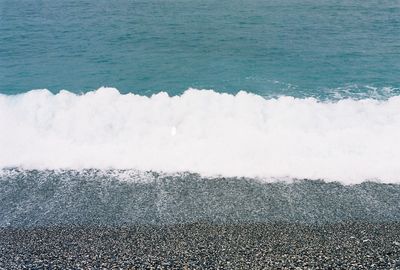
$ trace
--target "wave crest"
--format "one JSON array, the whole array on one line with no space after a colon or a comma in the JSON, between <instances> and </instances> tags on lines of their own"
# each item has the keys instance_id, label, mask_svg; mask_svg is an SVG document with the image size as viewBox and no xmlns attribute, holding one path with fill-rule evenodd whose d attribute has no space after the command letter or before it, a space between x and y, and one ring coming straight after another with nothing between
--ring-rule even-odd
<instances>
[{"instance_id":1,"label":"wave crest","mask_svg":"<svg viewBox=\"0 0 400 270\"><path fill-rule=\"evenodd\" d=\"M384 100L365 99L359 100L346 99L333 102L322 102L312 98L299 99L287 96L270 99L244 92L233 95L206 90L189 89L180 96L169 96L164 92L149 97L132 94L121 95L115 88L101 88L79 96L65 90L55 95L47 90L35 90L15 96L0 95L0 168L17 167L40 169L59 169L106 168L162 171L167 172L189 171L208 176L214 175L256 177L265 179L278 178L299 178L337 180L348 183L355 183L373 179L385 182L398 182L400 178L400 143L400 95Z\"/></svg>"}]
</instances>

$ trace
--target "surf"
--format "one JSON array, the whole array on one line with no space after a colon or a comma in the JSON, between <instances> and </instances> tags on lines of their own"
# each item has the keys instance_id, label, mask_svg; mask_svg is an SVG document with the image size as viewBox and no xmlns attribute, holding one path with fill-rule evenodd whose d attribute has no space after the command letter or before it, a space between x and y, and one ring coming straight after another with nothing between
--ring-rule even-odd
<instances>
[{"instance_id":1,"label":"surf","mask_svg":"<svg viewBox=\"0 0 400 270\"><path fill-rule=\"evenodd\" d=\"M242 91L236 94L219 93L212 90L188 89L181 95L171 96L163 92L149 96L131 94L121 94L117 89L104 87L80 95L64 90L54 94L47 90L34 90L18 95L0 95L0 168L49 169L131 169L141 171L154 171L170 173L185 172L197 173L207 177L249 177L272 181L279 179L322 179L326 181L339 181L346 184L359 183L370 180L388 183L398 183L400 179L400 145L398 141L400 134L400 96L394 96L385 100L371 99L345 99L329 101L322 101L315 98L298 98L287 96L268 98Z\"/></svg>"}]
</instances>

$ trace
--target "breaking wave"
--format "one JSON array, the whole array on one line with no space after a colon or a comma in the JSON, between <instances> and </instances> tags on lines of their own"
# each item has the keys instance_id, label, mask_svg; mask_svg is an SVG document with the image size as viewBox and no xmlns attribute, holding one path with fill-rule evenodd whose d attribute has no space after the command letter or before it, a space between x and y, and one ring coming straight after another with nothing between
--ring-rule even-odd
<instances>
[{"instance_id":1,"label":"breaking wave","mask_svg":"<svg viewBox=\"0 0 400 270\"><path fill-rule=\"evenodd\" d=\"M400 181L400 96L391 97L386 100L368 99L345 99L333 101L321 101L314 98L296 98L288 96L267 99L257 95L243 92L233 95L206 90L189 89L179 96L170 96L163 92L150 97L131 94L122 94L115 88L102 88L80 95L65 91L54 94L47 90L35 90L19 95L0 95L0 168L18 167L28 169L132 169L141 171L180 172L194 172L205 176L252 177L264 179L268 181L275 179L321 179L346 183L358 183L368 180L396 183Z\"/></svg>"}]
</instances>

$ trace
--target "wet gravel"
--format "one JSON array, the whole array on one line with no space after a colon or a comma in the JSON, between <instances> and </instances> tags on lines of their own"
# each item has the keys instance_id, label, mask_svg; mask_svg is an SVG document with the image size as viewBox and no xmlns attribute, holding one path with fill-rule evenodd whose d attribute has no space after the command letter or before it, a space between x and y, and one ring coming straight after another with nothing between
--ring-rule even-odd
<instances>
[{"instance_id":1,"label":"wet gravel","mask_svg":"<svg viewBox=\"0 0 400 270\"><path fill-rule=\"evenodd\" d=\"M200 223L187 225L157 226L84 227L80 226L35 228L28 229L0 228L0 269L400 269L400 223L370 223L358 222L322 225L305 225L278 223L223 225Z\"/></svg>"}]
</instances>

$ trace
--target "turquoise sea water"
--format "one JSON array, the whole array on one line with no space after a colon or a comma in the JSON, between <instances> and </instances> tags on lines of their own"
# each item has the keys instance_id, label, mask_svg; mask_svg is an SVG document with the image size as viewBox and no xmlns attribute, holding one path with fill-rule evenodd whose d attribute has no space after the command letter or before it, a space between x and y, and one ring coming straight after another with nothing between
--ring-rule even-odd
<instances>
[{"instance_id":1,"label":"turquoise sea water","mask_svg":"<svg viewBox=\"0 0 400 270\"><path fill-rule=\"evenodd\" d=\"M115 87L123 93L131 92L147 95L163 90L173 95L181 93L189 87L233 93L243 89L263 96L286 95L301 97L316 97L324 99L347 97L385 97L398 95L400 90L400 1L382 1L272 0L268 1L254 0L212 0L196 1L192 0L74 1L51 0L47 1L14 1L0 0L0 93L11 94L46 88L54 92L64 89L78 93L94 90L102 86Z\"/></svg>"}]
</instances>

